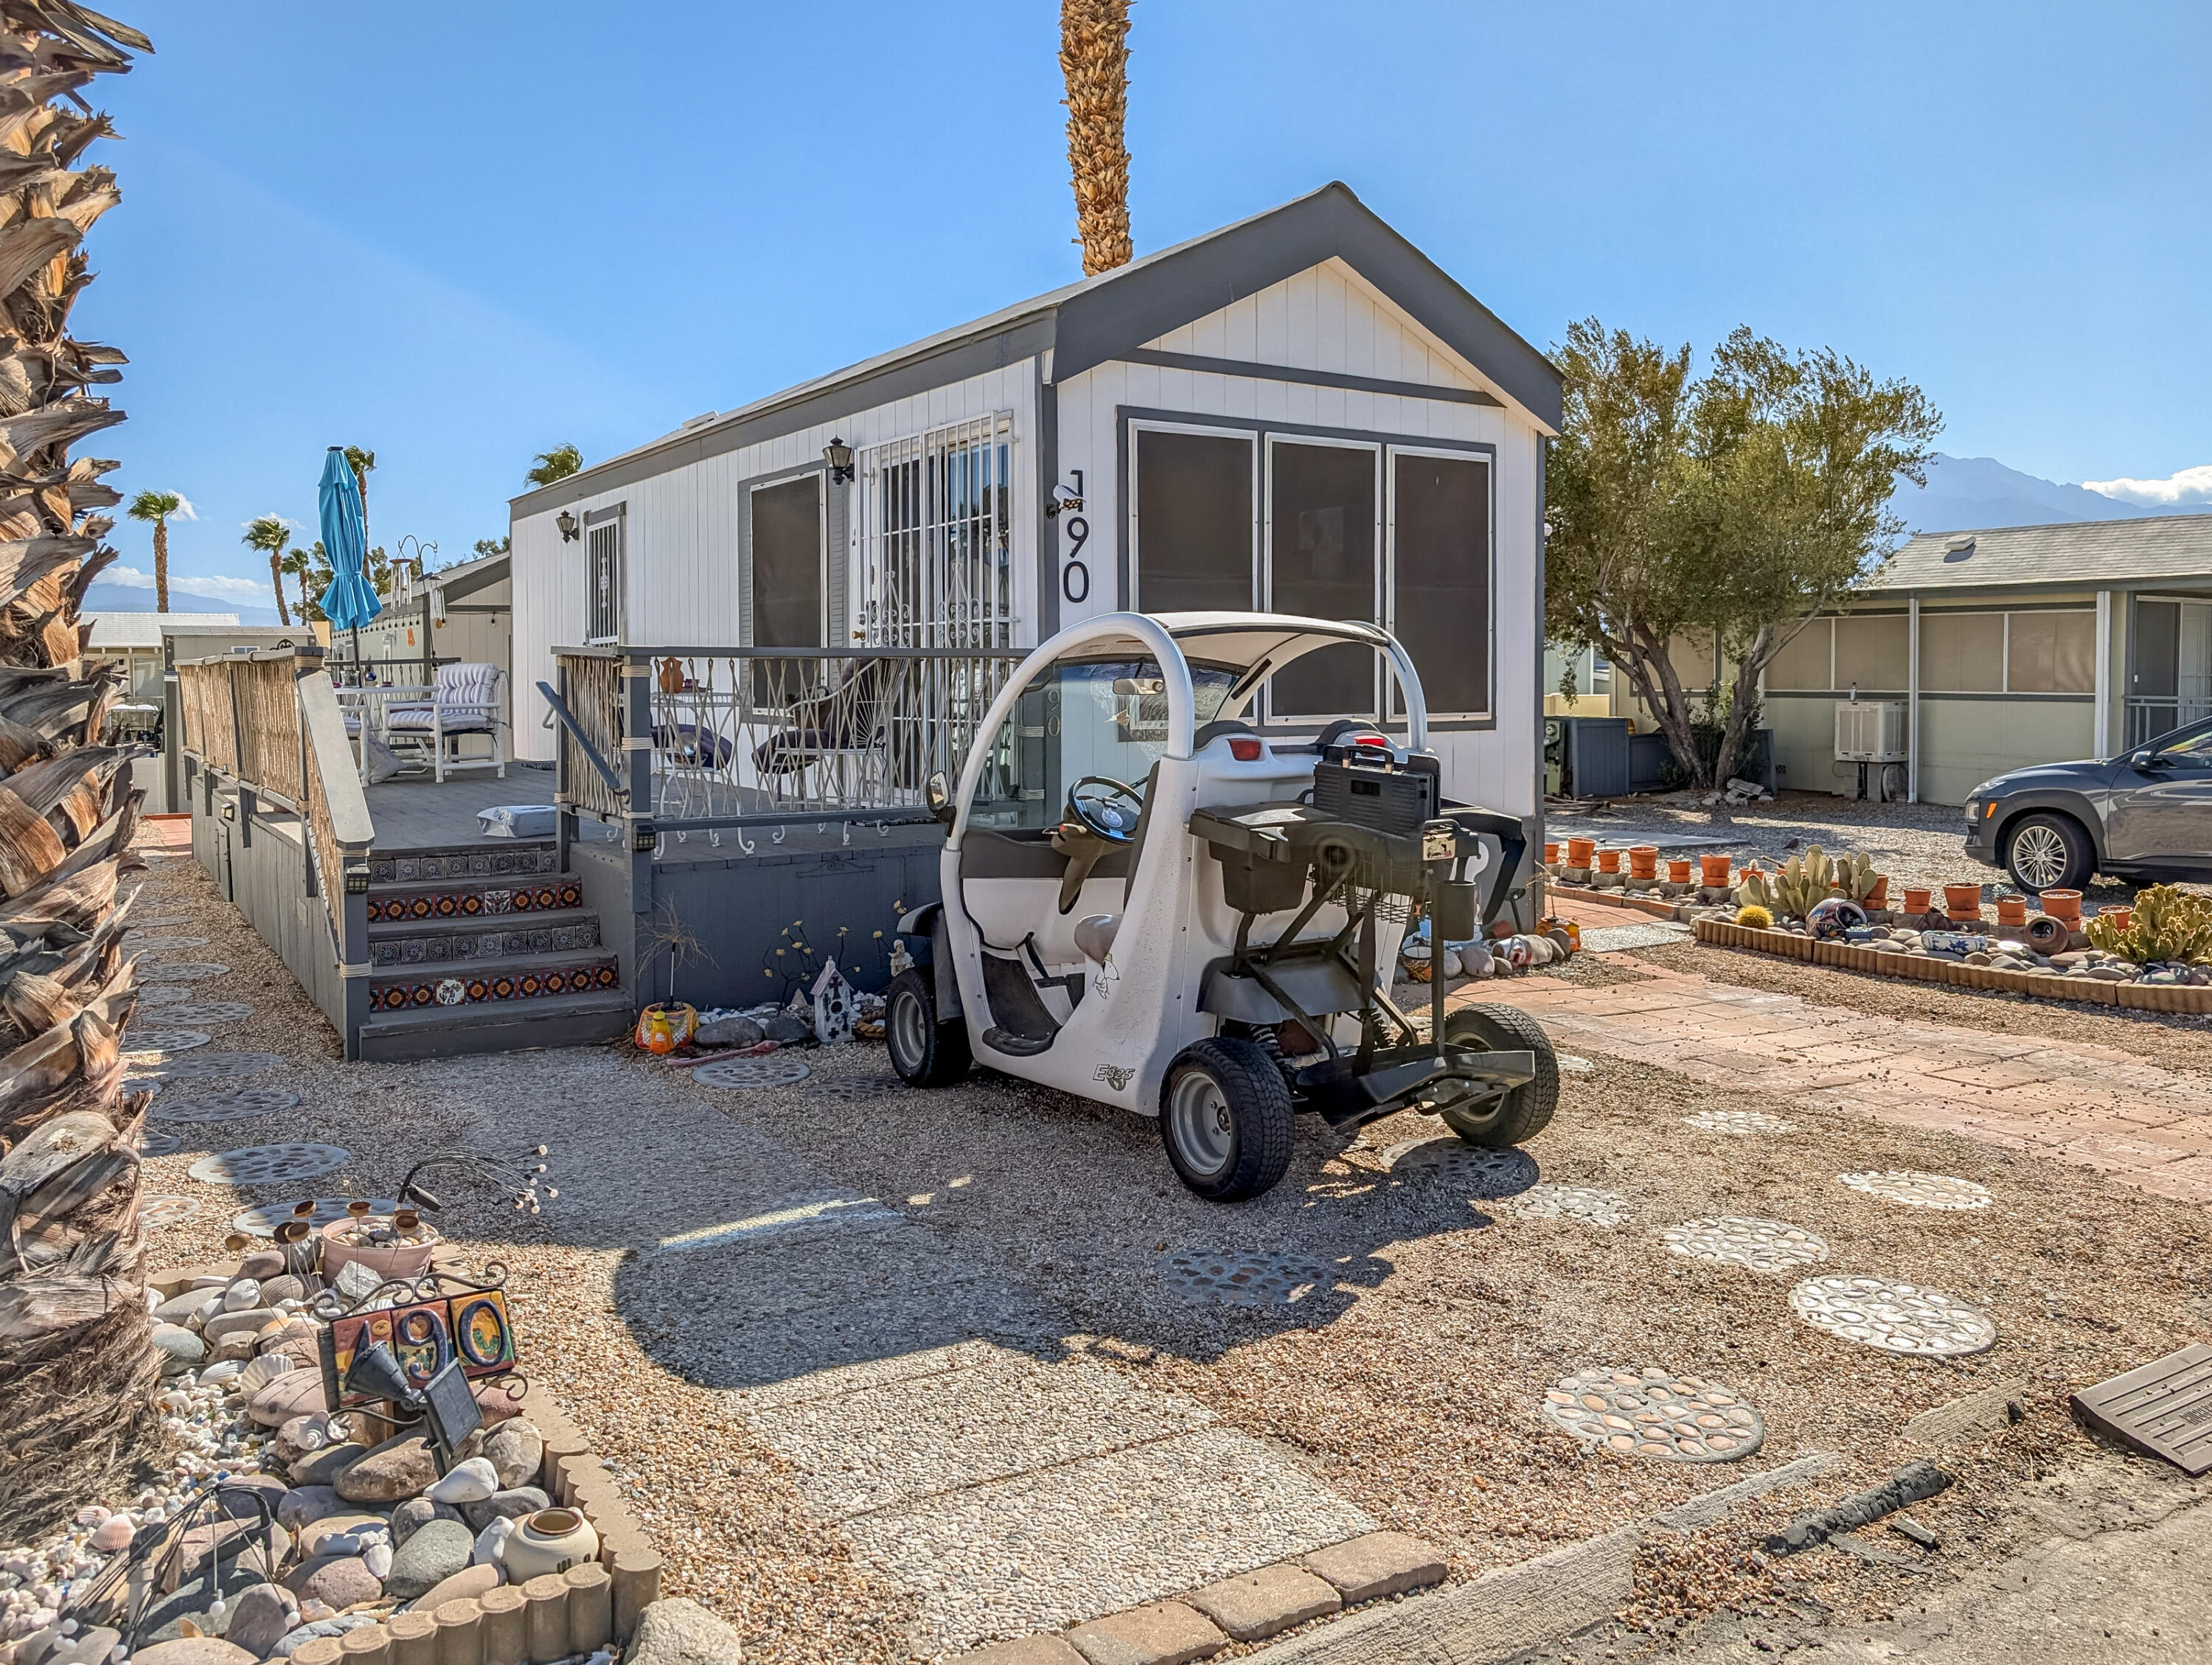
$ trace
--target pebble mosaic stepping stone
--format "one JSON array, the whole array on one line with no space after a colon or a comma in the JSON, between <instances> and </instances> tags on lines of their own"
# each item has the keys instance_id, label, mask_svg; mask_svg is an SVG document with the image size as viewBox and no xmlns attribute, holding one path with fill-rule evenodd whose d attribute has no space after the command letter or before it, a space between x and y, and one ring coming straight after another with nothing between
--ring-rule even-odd
<instances>
[{"instance_id":1,"label":"pebble mosaic stepping stone","mask_svg":"<svg viewBox=\"0 0 2212 1665\"><path fill-rule=\"evenodd\" d=\"M212 963L186 961L172 963L155 963L143 967L138 975L141 981L176 983L204 981L228 975L232 969L228 966Z\"/></svg>"},{"instance_id":2,"label":"pebble mosaic stepping stone","mask_svg":"<svg viewBox=\"0 0 2212 1665\"><path fill-rule=\"evenodd\" d=\"M151 1158L172 1154L181 1148L181 1140L177 1135L149 1130L142 1132L136 1146L142 1156Z\"/></svg>"},{"instance_id":3,"label":"pebble mosaic stepping stone","mask_svg":"<svg viewBox=\"0 0 2212 1665\"><path fill-rule=\"evenodd\" d=\"M293 1204L278 1203L262 1206L245 1211L232 1219L233 1229L248 1235L272 1238L279 1224L295 1217ZM311 1198L314 1211L306 1218L312 1227L319 1228L346 1216L350 1204L357 1200L345 1195ZM392 1214L399 1206L392 1198L369 1199L371 1213Z\"/></svg>"},{"instance_id":4,"label":"pebble mosaic stepping stone","mask_svg":"<svg viewBox=\"0 0 2212 1665\"><path fill-rule=\"evenodd\" d=\"M257 1074L285 1063L279 1054L256 1051L215 1051L190 1054L146 1066L141 1073L141 1079L177 1081L231 1079Z\"/></svg>"},{"instance_id":5,"label":"pebble mosaic stepping stone","mask_svg":"<svg viewBox=\"0 0 2212 1665\"><path fill-rule=\"evenodd\" d=\"M197 922L193 917L184 915L169 915L152 918L131 918L127 921L125 930L137 931L155 930L191 925Z\"/></svg>"},{"instance_id":6,"label":"pebble mosaic stepping stone","mask_svg":"<svg viewBox=\"0 0 2212 1665\"><path fill-rule=\"evenodd\" d=\"M1804 1321L1844 1338L1893 1353L1927 1356L1962 1356L1986 1350L1997 1338L1996 1326L1985 1314L1938 1290L1866 1276L1832 1276L1808 1279L1791 1291L1790 1305Z\"/></svg>"},{"instance_id":7,"label":"pebble mosaic stepping stone","mask_svg":"<svg viewBox=\"0 0 2212 1665\"><path fill-rule=\"evenodd\" d=\"M1629 1203L1626 1196L1596 1188L1543 1182L1533 1186L1512 1200L1517 1212L1527 1216L1548 1218L1578 1218L1607 1230L1622 1224Z\"/></svg>"},{"instance_id":8,"label":"pebble mosaic stepping stone","mask_svg":"<svg viewBox=\"0 0 2212 1665\"><path fill-rule=\"evenodd\" d=\"M1329 1262L1308 1257L1249 1252L1215 1252L1191 1249L1170 1251L1157 1263L1162 1285L1188 1300L1252 1308L1290 1305L1333 1286L1337 1271Z\"/></svg>"},{"instance_id":9,"label":"pebble mosaic stepping stone","mask_svg":"<svg viewBox=\"0 0 2212 1665\"><path fill-rule=\"evenodd\" d=\"M692 1080L702 1085L733 1089L757 1089L793 1085L811 1077L811 1066L796 1058L769 1054L762 1057L727 1059L699 1066L691 1072Z\"/></svg>"},{"instance_id":10,"label":"pebble mosaic stepping stone","mask_svg":"<svg viewBox=\"0 0 2212 1665\"><path fill-rule=\"evenodd\" d=\"M186 1029L149 1028L126 1030L123 1051L128 1055L146 1055L183 1052L206 1045L211 1037L207 1033Z\"/></svg>"},{"instance_id":11,"label":"pebble mosaic stepping stone","mask_svg":"<svg viewBox=\"0 0 2212 1665\"><path fill-rule=\"evenodd\" d=\"M142 1198L138 1219L148 1228L159 1228L179 1224L196 1216L199 1212L200 1204L196 1199L175 1196L149 1196Z\"/></svg>"},{"instance_id":12,"label":"pebble mosaic stepping stone","mask_svg":"<svg viewBox=\"0 0 2212 1665\"><path fill-rule=\"evenodd\" d=\"M1534 1160L1519 1150L1492 1150L1468 1144L1454 1134L1401 1143L1384 1151L1383 1158L1393 1176L1410 1180L1433 1177L1455 1186L1466 1186L1475 1199L1497 1200L1519 1196L1535 1184L1541 1172Z\"/></svg>"},{"instance_id":13,"label":"pebble mosaic stepping stone","mask_svg":"<svg viewBox=\"0 0 2212 1665\"><path fill-rule=\"evenodd\" d=\"M162 991L180 997L158 1002L161 1020L179 1024L217 1024L243 1020L253 1013L255 1007L246 1002L192 1002L187 991L180 988Z\"/></svg>"},{"instance_id":14,"label":"pebble mosaic stepping stone","mask_svg":"<svg viewBox=\"0 0 2212 1665\"><path fill-rule=\"evenodd\" d=\"M1673 1253L1689 1258L1765 1272L1782 1271L1828 1258L1828 1247L1823 1239L1808 1231L1784 1223L1747 1217L1726 1216L1693 1219L1667 1228L1658 1234Z\"/></svg>"},{"instance_id":15,"label":"pebble mosaic stepping stone","mask_svg":"<svg viewBox=\"0 0 2212 1665\"><path fill-rule=\"evenodd\" d=\"M1796 1123L1760 1111L1716 1109L1699 1112L1684 1118L1685 1124L1705 1130L1741 1134L1794 1131Z\"/></svg>"},{"instance_id":16,"label":"pebble mosaic stepping stone","mask_svg":"<svg viewBox=\"0 0 2212 1665\"><path fill-rule=\"evenodd\" d=\"M156 936L143 938L135 944L134 951L143 954L152 951L167 951L205 946L211 939L199 936L180 935L177 936Z\"/></svg>"},{"instance_id":17,"label":"pebble mosaic stepping stone","mask_svg":"<svg viewBox=\"0 0 2212 1665\"><path fill-rule=\"evenodd\" d=\"M191 1001L193 991L182 986L146 985L142 982L138 994L138 1005L143 1007L164 1006Z\"/></svg>"},{"instance_id":18,"label":"pebble mosaic stepping stone","mask_svg":"<svg viewBox=\"0 0 2212 1665\"><path fill-rule=\"evenodd\" d=\"M173 1103L166 1097L157 1099L149 1114L156 1119L188 1123L209 1123L228 1121L279 1112L293 1108L299 1101L298 1092L278 1088L254 1088L182 1096Z\"/></svg>"},{"instance_id":19,"label":"pebble mosaic stepping stone","mask_svg":"<svg viewBox=\"0 0 2212 1665\"><path fill-rule=\"evenodd\" d=\"M810 1097L849 1102L860 1102L884 1095L907 1091L906 1084L896 1075L835 1078L814 1081L806 1090Z\"/></svg>"},{"instance_id":20,"label":"pebble mosaic stepping stone","mask_svg":"<svg viewBox=\"0 0 2212 1665\"><path fill-rule=\"evenodd\" d=\"M204 1158L188 1169L191 1177L204 1182L240 1187L284 1182L317 1176L345 1165L352 1154L342 1147L318 1142L283 1142L243 1147Z\"/></svg>"},{"instance_id":21,"label":"pebble mosaic stepping stone","mask_svg":"<svg viewBox=\"0 0 2212 1665\"><path fill-rule=\"evenodd\" d=\"M1678 1376L1664 1370L1626 1369L1593 1369L1564 1379L1547 1392L1543 1410L1553 1421L1578 1439L1618 1452L1679 1462L1734 1461L1754 1453L1764 1441L1763 1419L1729 1389L1692 1376Z\"/></svg>"},{"instance_id":22,"label":"pebble mosaic stepping stone","mask_svg":"<svg viewBox=\"0 0 2212 1665\"><path fill-rule=\"evenodd\" d=\"M1950 1211L1978 1210L1990 1206L1991 1194L1983 1186L1966 1179L1915 1170L1886 1170L1843 1174L1838 1176L1844 1184L1866 1194L1901 1204Z\"/></svg>"}]
</instances>

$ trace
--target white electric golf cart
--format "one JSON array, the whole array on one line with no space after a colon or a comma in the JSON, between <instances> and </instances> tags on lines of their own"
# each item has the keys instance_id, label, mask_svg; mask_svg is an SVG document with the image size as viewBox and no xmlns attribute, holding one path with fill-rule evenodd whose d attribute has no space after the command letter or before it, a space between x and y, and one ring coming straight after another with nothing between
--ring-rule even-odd
<instances>
[{"instance_id":1,"label":"white electric golf cart","mask_svg":"<svg viewBox=\"0 0 2212 1665\"><path fill-rule=\"evenodd\" d=\"M1413 905L1428 909L1433 941L1466 940L1484 933L1516 889L1527 842L1517 817L1443 802L1418 675L1399 642L1373 626L1273 615L1113 613L1066 629L1026 659L990 708L955 789L933 777L931 806L948 823L940 902L908 914L900 926L918 957L889 989L886 1031L893 1066L910 1085L945 1085L977 1063L1160 1120L1170 1163L1189 1188L1228 1201L1263 1194L1286 1171L1297 1113L1346 1129L1403 1108L1437 1115L1465 1140L1494 1147L1520 1144L1549 1122L1558 1097L1555 1055L1540 1026L1507 1006L1443 1010L1443 982L1432 982L1430 1040L1390 999L1391 971ZM1339 720L1311 741L1270 740L1243 718L1263 684L1302 657L1350 648L1370 666L1378 650L1394 674L1407 744L1364 723Z\"/></svg>"}]
</instances>

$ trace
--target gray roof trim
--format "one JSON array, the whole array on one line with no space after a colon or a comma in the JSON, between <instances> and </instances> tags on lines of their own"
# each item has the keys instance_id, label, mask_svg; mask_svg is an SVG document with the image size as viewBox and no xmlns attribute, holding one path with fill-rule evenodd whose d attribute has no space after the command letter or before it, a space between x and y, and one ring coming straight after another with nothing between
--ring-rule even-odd
<instances>
[{"instance_id":1,"label":"gray roof trim","mask_svg":"<svg viewBox=\"0 0 2212 1665\"><path fill-rule=\"evenodd\" d=\"M1899 548L1890 566L1869 588L1877 592L1929 594L1967 590L2094 589L2175 582L2212 582L2212 514L2160 516L2013 527L1920 532ZM1961 558L1948 559L1947 544L1971 537L1972 551Z\"/></svg>"},{"instance_id":2,"label":"gray roof trim","mask_svg":"<svg viewBox=\"0 0 2212 1665\"><path fill-rule=\"evenodd\" d=\"M1078 287L1060 301L1053 378L1061 381L1334 257L1342 259L1555 434L1563 422L1563 378L1551 362L1364 204L1340 180L1274 210L1118 269Z\"/></svg>"},{"instance_id":3,"label":"gray roof trim","mask_svg":"<svg viewBox=\"0 0 2212 1665\"><path fill-rule=\"evenodd\" d=\"M1233 360L1133 347L1120 354L1120 362L1218 375L1352 390L1392 396L1498 408L1503 402L1484 391L1448 386L1371 378L1252 361Z\"/></svg>"},{"instance_id":4,"label":"gray roof trim","mask_svg":"<svg viewBox=\"0 0 2212 1665\"><path fill-rule=\"evenodd\" d=\"M431 574L432 578L440 579L448 601L455 600L508 580L511 574L511 553L483 557L447 570L453 575L448 580L443 574Z\"/></svg>"}]
</instances>

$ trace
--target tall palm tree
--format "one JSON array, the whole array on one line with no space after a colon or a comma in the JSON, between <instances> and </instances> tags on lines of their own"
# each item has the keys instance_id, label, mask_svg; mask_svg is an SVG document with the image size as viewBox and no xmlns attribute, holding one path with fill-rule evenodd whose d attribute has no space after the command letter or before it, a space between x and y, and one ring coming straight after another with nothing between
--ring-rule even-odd
<instances>
[{"instance_id":1,"label":"tall palm tree","mask_svg":"<svg viewBox=\"0 0 2212 1665\"><path fill-rule=\"evenodd\" d=\"M376 468L376 454L372 451L349 445L343 448L343 454L355 476L362 506L364 531L368 522L368 476Z\"/></svg>"},{"instance_id":2,"label":"tall palm tree","mask_svg":"<svg viewBox=\"0 0 2212 1665\"><path fill-rule=\"evenodd\" d=\"M147 490L140 492L132 501L127 511L131 518L154 525L153 546L157 611L166 613L169 608L167 520L186 507L183 497L173 491Z\"/></svg>"},{"instance_id":3,"label":"tall palm tree","mask_svg":"<svg viewBox=\"0 0 2212 1665\"><path fill-rule=\"evenodd\" d=\"M1128 156L1125 138L1127 83L1128 0L1062 0L1062 43L1060 59L1067 92L1069 158L1085 274L1092 276L1127 263L1132 257L1128 211Z\"/></svg>"},{"instance_id":4,"label":"tall palm tree","mask_svg":"<svg viewBox=\"0 0 2212 1665\"><path fill-rule=\"evenodd\" d=\"M249 523L241 541L249 547L264 551L268 556L281 626L289 629L291 623L283 588L283 554L289 543L290 529L279 516L264 515Z\"/></svg>"},{"instance_id":5,"label":"tall palm tree","mask_svg":"<svg viewBox=\"0 0 2212 1665\"><path fill-rule=\"evenodd\" d=\"M131 790L125 752L100 743L125 678L119 665L92 661L81 612L88 586L117 556L104 542L123 495L98 477L114 465L69 449L125 417L93 389L120 380L121 351L69 336L70 310L93 275L83 246L91 226L118 197L113 173L84 155L112 127L82 96L99 74L125 71L150 45L143 34L70 0L0 0L0 99L8 143L0 150L0 381L7 417L0 422L0 1543L33 1543L62 1527L88 1498L135 1494L132 1468L161 1452L160 1357L152 1345L139 1203L144 1094L125 1095L124 1032L137 998L117 904L120 879L143 864L130 848L143 795ZM154 493L141 516L155 525L158 585L165 574L165 520L184 507L176 493Z\"/></svg>"},{"instance_id":6,"label":"tall palm tree","mask_svg":"<svg viewBox=\"0 0 2212 1665\"><path fill-rule=\"evenodd\" d=\"M526 480L532 485L540 487L550 485L580 471L585 465L579 447L572 444L562 444L534 458L536 465L526 471Z\"/></svg>"},{"instance_id":7,"label":"tall palm tree","mask_svg":"<svg viewBox=\"0 0 2212 1665\"><path fill-rule=\"evenodd\" d=\"M310 583L325 565L322 544L318 539L310 550L293 548L283 557L283 571L295 576L300 586L299 618L303 626L320 617L320 612L311 594Z\"/></svg>"}]
</instances>

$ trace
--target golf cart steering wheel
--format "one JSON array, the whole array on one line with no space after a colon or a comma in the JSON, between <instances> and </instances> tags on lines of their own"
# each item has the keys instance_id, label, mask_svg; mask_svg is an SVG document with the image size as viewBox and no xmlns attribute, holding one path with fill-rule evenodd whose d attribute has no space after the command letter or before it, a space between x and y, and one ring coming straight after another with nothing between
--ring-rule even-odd
<instances>
[{"instance_id":1,"label":"golf cart steering wheel","mask_svg":"<svg viewBox=\"0 0 2212 1665\"><path fill-rule=\"evenodd\" d=\"M1067 799L1068 813L1091 834L1111 845L1127 845L1133 842L1143 808L1142 793L1130 785L1103 775L1081 778L1070 787Z\"/></svg>"}]
</instances>

